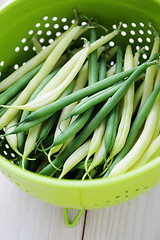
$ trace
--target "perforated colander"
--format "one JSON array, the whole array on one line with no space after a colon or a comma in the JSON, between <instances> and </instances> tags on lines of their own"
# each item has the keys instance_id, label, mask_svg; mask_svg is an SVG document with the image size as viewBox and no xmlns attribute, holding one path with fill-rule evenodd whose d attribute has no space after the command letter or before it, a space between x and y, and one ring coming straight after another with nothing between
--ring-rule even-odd
<instances>
[{"instance_id":1,"label":"perforated colander","mask_svg":"<svg viewBox=\"0 0 160 240\"><path fill-rule=\"evenodd\" d=\"M126 44L131 43L134 52L142 47L146 50L142 57L141 61L147 58L148 54L153 43L153 39L152 28L147 24L150 22L158 29L160 29L159 13L160 11L160 1L156 1L150 0L146 1L142 0L111 0L75 0L61 0L57 1L53 0L17 0L15 1L10 1L0 8L0 73L6 66L10 66L12 70L16 69L35 54L35 50L31 42L31 37L36 35L43 47L52 42L55 37L60 35L63 30L67 30L71 23L74 16L72 10L74 8L89 17L93 17L97 19L99 23L106 27L109 31L117 27L119 22L123 21L121 32L114 40L108 43L111 47L117 44ZM108 179L99 179L91 181L69 180L59 180L49 177L42 176L22 169L13 164L10 160L16 156L2 138L1 140L0 151L0 166L2 173L6 176L22 190L39 199L48 203L67 208L84 209L95 209L108 207L120 204L136 197L145 192L159 182L160 178L160 159L159 157L137 170L131 171L120 176Z\"/></svg>"}]
</instances>

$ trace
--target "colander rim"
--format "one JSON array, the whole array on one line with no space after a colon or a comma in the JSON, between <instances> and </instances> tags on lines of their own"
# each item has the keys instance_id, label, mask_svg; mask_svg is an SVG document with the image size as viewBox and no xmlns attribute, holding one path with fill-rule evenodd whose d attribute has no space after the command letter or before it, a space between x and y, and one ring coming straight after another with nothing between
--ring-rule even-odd
<instances>
[{"instance_id":1,"label":"colander rim","mask_svg":"<svg viewBox=\"0 0 160 240\"><path fill-rule=\"evenodd\" d=\"M105 185L106 186L111 185L122 184L126 182L127 181L131 181L143 175L148 177L148 173L149 173L155 169L160 165L160 156L157 157L143 166L125 173L121 175L110 178L103 178L99 179L87 180L83 181L81 180L63 179L59 180L57 178L41 175L37 173L32 172L28 170L25 170L14 164L2 156L0 154L0 168L3 169L1 172L5 169L9 175L9 173L19 177L24 180L36 183L43 185L49 185L57 187L74 188L95 188L96 186L100 187Z\"/></svg>"}]
</instances>

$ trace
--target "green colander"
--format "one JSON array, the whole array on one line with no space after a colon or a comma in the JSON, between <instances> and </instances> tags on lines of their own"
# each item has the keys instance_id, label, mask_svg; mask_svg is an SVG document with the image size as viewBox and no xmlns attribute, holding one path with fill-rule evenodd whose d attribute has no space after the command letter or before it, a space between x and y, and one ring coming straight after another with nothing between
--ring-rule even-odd
<instances>
[{"instance_id":1,"label":"green colander","mask_svg":"<svg viewBox=\"0 0 160 240\"><path fill-rule=\"evenodd\" d=\"M122 31L114 40L109 43L111 47L117 43L132 44L134 50L144 47L146 51L142 56L142 60L146 58L152 45L153 38L152 29L148 24L151 21L155 28L160 29L160 22L159 18L160 8L160 0L111 0L57 0L14 0L7 3L0 7L0 73L7 66L11 66L12 69L16 69L35 54L30 39L36 33L41 44L45 46L52 42L55 36L60 35L62 29L66 30L74 17L72 9L75 8L80 12L87 16L97 18L98 22L110 30L114 29L122 20ZM158 183L160 179L160 157L157 158L140 168L110 179L99 179L90 181L70 180L59 180L49 177L41 176L18 167L8 160L14 158L14 154L7 144L1 141L0 150L0 166L2 173L14 183L22 190L37 198L50 204L53 204L64 208L65 217L66 223L66 208L83 209L95 209L104 208L120 204L135 198L149 189ZM77 218L82 214L81 210Z\"/></svg>"}]
</instances>

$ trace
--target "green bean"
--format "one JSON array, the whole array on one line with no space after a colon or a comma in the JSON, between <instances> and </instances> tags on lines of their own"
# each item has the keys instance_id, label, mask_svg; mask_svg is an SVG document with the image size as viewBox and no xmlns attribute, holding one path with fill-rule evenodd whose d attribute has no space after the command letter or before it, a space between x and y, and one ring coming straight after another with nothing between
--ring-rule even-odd
<instances>
[{"instance_id":1,"label":"green bean","mask_svg":"<svg viewBox=\"0 0 160 240\"><path fill-rule=\"evenodd\" d=\"M118 103L109 114L108 118L107 119L107 127L106 124L102 125L103 121L101 123L99 126L103 125L102 126L107 129L106 130L106 132L104 129L104 134L102 142L98 141L98 139L95 141L99 144L101 144L99 148L98 147L96 152L95 150L95 156L94 154L93 160L91 164L87 170L87 166L86 168L86 172L82 179L84 179L89 172L96 166L102 162L105 157L105 160L108 152L107 147L111 145L114 141L114 139L113 139L116 134L116 126L118 123L118 110L120 109L117 109ZM106 62L105 57L104 59L102 55L101 63L100 61L100 67L99 74L100 79L103 79L106 74ZM122 53L121 49L118 49L117 56L117 63L119 64L116 64L117 73L120 72L121 72L122 66ZM95 148L96 150L96 146L92 148Z\"/></svg>"},{"instance_id":2,"label":"green bean","mask_svg":"<svg viewBox=\"0 0 160 240\"><path fill-rule=\"evenodd\" d=\"M21 78L15 83L10 87L2 93L0 95L0 105L6 104L12 97L26 86L32 78L33 77L35 76L42 66L44 64L41 64L33 70L29 72Z\"/></svg>"},{"instance_id":3,"label":"green bean","mask_svg":"<svg viewBox=\"0 0 160 240\"><path fill-rule=\"evenodd\" d=\"M37 95L44 87L56 74L59 70L60 69L57 69L55 70L46 77L40 84L33 93L30 98L29 101L32 101ZM18 149L21 151L23 151L24 144L25 138L25 132L20 132L17 137L18 137ZM20 121L24 121L22 120L25 119L30 113L30 111L23 111Z\"/></svg>"},{"instance_id":4,"label":"green bean","mask_svg":"<svg viewBox=\"0 0 160 240\"><path fill-rule=\"evenodd\" d=\"M75 106L73 110L69 115L67 118L70 118L72 116L78 115L86 111L91 107L100 103L104 101L108 98L114 94L121 85L115 85L115 86L108 88L104 90L97 92L99 93L94 94L91 96L85 99L77 105ZM99 68L99 81L103 80L105 78L106 74L106 61L105 54L102 54Z\"/></svg>"},{"instance_id":5,"label":"green bean","mask_svg":"<svg viewBox=\"0 0 160 240\"><path fill-rule=\"evenodd\" d=\"M106 123L106 119L104 119L94 131L93 135L92 135L90 144L89 149L87 156L85 160L85 172L82 178L83 181L86 178L87 174L90 179L91 179L91 177L89 173L90 171L90 165L88 169L88 161L93 154L95 157L96 152L99 151L104 135ZM99 65L99 81L103 80L106 76L106 58L104 53L102 53ZM94 158L93 156L93 160L94 162ZM92 161L91 165L93 163Z\"/></svg>"},{"instance_id":6,"label":"green bean","mask_svg":"<svg viewBox=\"0 0 160 240\"><path fill-rule=\"evenodd\" d=\"M139 111L133 123L128 136L125 144L121 151L119 153L114 160L114 161L110 167L110 170L112 170L115 165L123 159L123 157L127 154L135 140L138 133L144 122L152 107L156 98L159 93L160 89L160 81L159 81L156 86L152 92L146 100ZM109 175L109 171L108 170L104 176L105 177L107 177Z\"/></svg>"},{"instance_id":7,"label":"green bean","mask_svg":"<svg viewBox=\"0 0 160 240\"><path fill-rule=\"evenodd\" d=\"M54 124L58 119L60 114L60 111L55 112L50 118L49 117L45 123L44 128L43 126L42 130L40 134L40 137L38 141L40 141L44 139L48 134ZM61 95L59 98L60 99L70 94L74 88L76 80L75 78L70 84Z\"/></svg>"},{"instance_id":8,"label":"green bean","mask_svg":"<svg viewBox=\"0 0 160 240\"><path fill-rule=\"evenodd\" d=\"M86 99L85 99L75 107L72 111L68 116L66 119L71 117L74 116L81 114L86 111L91 107L96 105L104 101L105 101L115 93L123 84L123 82L119 82L121 83L117 83L112 86L107 88L107 89L97 92L99 93L94 94Z\"/></svg>"},{"instance_id":9,"label":"green bean","mask_svg":"<svg viewBox=\"0 0 160 240\"><path fill-rule=\"evenodd\" d=\"M27 135L26 141L24 147L23 155L22 160L22 168L27 168L28 166L28 162L27 158L28 156L32 151L35 147L36 142L41 130L42 124L41 122L40 124L39 124L35 126L30 129L29 130L28 137ZM74 86L75 81L73 81L68 87L67 91L65 92L69 93L71 92ZM42 88L43 87L46 85L44 84L40 84L44 86L40 86L39 87L35 94L32 95L38 96L37 95Z\"/></svg>"},{"instance_id":10,"label":"green bean","mask_svg":"<svg viewBox=\"0 0 160 240\"><path fill-rule=\"evenodd\" d=\"M88 59L88 85L92 85L94 83L98 81L98 66L96 66L97 64L97 58L98 58L97 54L97 50L93 51L93 52L89 54ZM96 30L94 29L90 29L90 43L91 43L95 42L97 38L96 34ZM93 69L93 65L95 66Z\"/></svg>"},{"instance_id":11,"label":"green bean","mask_svg":"<svg viewBox=\"0 0 160 240\"><path fill-rule=\"evenodd\" d=\"M88 153L85 160L85 170L86 172L82 178L83 181L87 175L91 178L89 174L88 165L88 161L91 156L96 154L97 151L99 151L104 134L106 125L106 119L104 119L94 131L93 135L92 135L90 144L89 148ZM103 80L106 76L106 58L104 54L105 53L102 53L99 66L99 81ZM93 160L94 162L94 157Z\"/></svg>"},{"instance_id":12,"label":"green bean","mask_svg":"<svg viewBox=\"0 0 160 240\"><path fill-rule=\"evenodd\" d=\"M107 69L106 65L107 63L104 51L101 55L99 67L99 81L103 80L104 78L105 80Z\"/></svg>"},{"instance_id":13,"label":"green bean","mask_svg":"<svg viewBox=\"0 0 160 240\"><path fill-rule=\"evenodd\" d=\"M130 150L120 162L116 165L114 167L111 171L108 177L111 177L123 174L124 173L130 169L139 159L142 155L151 142L152 138L158 122L159 112L159 106L160 106L159 102L159 98L158 96L155 100L151 110L150 111L146 119L146 121L144 125L144 127L140 135L137 140L133 146Z\"/></svg>"},{"instance_id":14,"label":"green bean","mask_svg":"<svg viewBox=\"0 0 160 240\"><path fill-rule=\"evenodd\" d=\"M32 121L33 120L37 118L41 118L42 116L46 116L46 119L56 112L56 111L61 109L70 104L76 101L80 100L85 97L88 96L92 95L92 94L104 89L108 87L122 79L130 75L135 69L131 69L133 70L126 71L116 75L117 76L112 76L108 79L105 79L90 86L85 87L85 88L67 96L62 99L56 101L50 104L49 105L35 111L36 112L31 113L29 117L24 120L24 122Z\"/></svg>"},{"instance_id":15,"label":"green bean","mask_svg":"<svg viewBox=\"0 0 160 240\"><path fill-rule=\"evenodd\" d=\"M131 75L136 69L142 66L143 67L145 71L145 65L141 65L137 67L118 74L116 74L112 76L102 80L92 85L78 91L67 96L62 99L57 100L54 102L30 114L21 124L23 123L23 126L25 126L25 129L27 129L25 125L24 124L25 122L30 122L30 124L29 123L27 124L28 128L31 123L31 126L37 122L39 122L37 124L47 119L58 110L59 110L68 105L83 98L101 90L105 89L106 87L110 86L124 78ZM156 54L154 56L147 61L146 62L147 66L146 64L146 67L150 66L148 64L151 62L151 66L153 64L151 61L152 61L158 57L160 55ZM32 121L36 120L35 119L37 120L33 123Z\"/></svg>"},{"instance_id":16,"label":"green bean","mask_svg":"<svg viewBox=\"0 0 160 240\"><path fill-rule=\"evenodd\" d=\"M26 124L22 123L21 125L17 125L19 126L10 134L16 134L21 132L26 131L35 126L39 124L40 123L41 123L46 120L46 116L42 117L44 118L38 119L33 120L35 121L24 123Z\"/></svg>"},{"instance_id":17,"label":"green bean","mask_svg":"<svg viewBox=\"0 0 160 240\"><path fill-rule=\"evenodd\" d=\"M36 112L31 113L29 117L28 117L23 121L26 122L33 121L38 117L41 123L41 116L42 118L44 114L46 114L44 117L48 118L57 111L70 104L81 99L87 95L91 95L93 93L91 92L96 92L97 89L87 87L82 90L77 91L75 94L71 94L63 99L55 101L54 103L48 105L48 109L47 107L42 107L44 108L34 111ZM122 85L122 83L120 83L106 90L103 90L104 96L103 94L104 99L108 98ZM94 100L95 96L100 97L98 96L102 94L102 92L98 92L93 98ZM93 105L97 103L95 99L95 101L91 103L95 103ZM106 98L106 93L108 93L107 97ZM84 89L85 92L83 92ZM101 99L100 103L102 101ZM89 90L90 92L87 91ZM108 85L107 83L106 85Z\"/></svg>"},{"instance_id":18,"label":"green bean","mask_svg":"<svg viewBox=\"0 0 160 240\"><path fill-rule=\"evenodd\" d=\"M72 110L77 103L78 102L75 102L67 106L61 111L60 118L59 118L57 126L55 130L54 139L61 133L61 130L63 131L69 126L74 119L69 119L66 121L64 121L64 120ZM87 82L88 78L88 61L87 61L82 68L76 79L76 81L72 92L75 92L80 89L84 88ZM51 148L48 154L48 158L50 162L51 155L55 153L56 152L61 149L61 151L73 140L71 139L75 137L73 136L64 144L62 144L58 146ZM61 129L60 128L59 126L61 126Z\"/></svg>"},{"instance_id":19,"label":"green bean","mask_svg":"<svg viewBox=\"0 0 160 240\"><path fill-rule=\"evenodd\" d=\"M8 105L10 105L17 99L21 92L20 92L17 94L6 103ZM0 110L0 118L7 110L7 108L1 107Z\"/></svg>"},{"instance_id":20,"label":"green bean","mask_svg":"<svg viewBox=\"0 0 160 240\"><path fill-rule=\"evenodd\" d=\"M56 113L45 121L41 130L39 138L37 141L36 145L38 146L41 142L42 141L46 138L53 126L57 121L60 115L60 112L56 112Z\"/></svg>"},{"instance_id":21,"label":"green bean","mask_svg":"<svg viewBox=\"0 0 160 240\"><path fill-rule=\"evenodd\" d=\"M107 156L108 154L111 149L112 148L115 141L116 135L118 124L119 107L119 103L117 103L117 104L109 114L107 121L105 135L104 141L105 143L105 162L107 158ZM122 49L123 48L119 47L117 52L116 67L116 73L120 73L122 70L123 57L122 54Z\"/></svg>"},{"instance_id":22,"label":"green bean","mask_svg":"<svg viewBox=\"0 0 160 240\"><path fill-rule=\"evenodd\" d=\"M62 166L66 159L87 139L94 130L115 106L117 104L127 91L128 89L138 76L148 67L152 66L155 62L147 62L137 67L137 68L131 75L124 83L120 89L108 100L95 116L91 120L86 126L83 130L78 136L78 137L74 139L72 143L56 158L51 162L58 168ZM49 163L40 173L40 174L47 175L54 174L56 171L53 166Z\"/></svg>"},{"instance_id":23,"label":"green bean","mask_svg":"<svg viewBox=\"0 0 160 240\"><path fill-rule=\"evenodd\" d=\"M54 114L50 118L46 120L45 125L42 129L41 134L40 132L40 137L37 143L43 140L48 134L52 127L55 122L57 122L58 125L59 123L62 112L60 111L59 111ZM72 90L74 90L76 86L75 81L77 84L77 79L75 79L66 90L61 97L62 97L68 93L68 94L72 92ZM50 149L50 153L48 153L48 154L49 159L52 154L52 149ZM54 137L55 139L56 134L56 130L55 129ZM45 147L43 150L40 151L46 151ZM49 148L50 147L46 148L49 149ZM59 117L59 121L58 119ZM58 126L57 127L58 129Z\"/></svg>"},{"instance_id":24,"label":"green bean","mask_svg":"<svg viewBox=\"0 0 160 240\"><path fill-rule=\"evenodd\" d=\"M122 47L119 47L117 51L116 66L116 73L118 73L122 72L123 57Z\"/></svg>"},{"instance_id":25,"label":"green bean","mask_svg":"<svg viewBox=\"0 0 160 240\"><path fill-rule=\"evenodd\" d=\"M21 132L26 131L44 121L50 117L50 116L46 118L46 116L43 116L43 117L33 120L35 121L27 122L27 124L24 124L23 120L21 125L16 124L19 126L14 130L15 131L11 133L13 134L17 133L16 134ZM74 86L74 80L62 94L62 95L59 97L63 99L63 97L67 96L72 90Z\"/></svg>"},{"instance_id":26,"label":"green bean","mask_svg":"<svg viewBox=\"0 0 160 240\"><path fill-rule=\"evenodd\" d=\"M93 112L93 108L91 108L84 113L78 116L77 119L73 121L71 125L70 125L63 131L57 136L53 143L49 148L45 149L46 151L50 149L50 148L61 144L65 142L71 137L81 130L83 127L87 122Z\"/></svg>"},{"instance_id":27,"label":"green bean","mask_svg":"<svg viewBox=\"0 0 160 240\"><path fill-rule=\"evenodd\" d=\"M73 122L63 131L57 136L50 148L56 146L57 146L65 142L70 138L76 134L86 123L90 117L93 112L93 109L95 108L90 108L89 110L81 115L79 115L77 119ZM97 66L98 59L97 50L95 50L89 55L88 64L88 84L91 85L98 81L98 64ZM95 29L91 29L90 34L90 41L92 44L95 40L96 42L96 34Z\"/></svg>"}]
</instances>

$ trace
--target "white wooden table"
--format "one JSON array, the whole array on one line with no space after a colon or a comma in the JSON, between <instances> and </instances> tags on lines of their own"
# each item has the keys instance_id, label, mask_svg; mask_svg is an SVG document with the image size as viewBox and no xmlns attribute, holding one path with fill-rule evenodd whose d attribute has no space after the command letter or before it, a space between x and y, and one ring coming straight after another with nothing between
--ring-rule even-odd
<instances>
[{"instance_id":1,"label":"white wooden table","mask_svg":"<svg viewBox=\"0 0 160 240\"><path fill-rule=\"evenodd\" d=\"M147 193L141 196L136 199L124 204L106 209L87 211L83 214L77 225L73 228L66 227L63 218L62 209L45 203L28 195L20 190L1 174L0 175L0 239L5 240L83 240L142 240L159 240L160 238L160 191L160 184L159 184ZM70 210L70 218L72 218L76 212L75 210Z\"/></svg>"},{"instance_id":2,"label":"white wooden table","mask_svg":"<svg viewBox=\"0 0 160 240\"><path fill-rule=\"evenodd\" d=\"M160 240L160 183L150 191L134 200L118 206L106 209L87 211L83 214L79 222L75 227L71 229L65 226L62 209L45 203L28 195L20 190L0 173L0 239L3 240L76 240L121 240ZM75 210L70 210L70 219L73 218L76 212ZM0 0L0 4L6 2L6 0Z\"/></svg>"}]
</instances>

